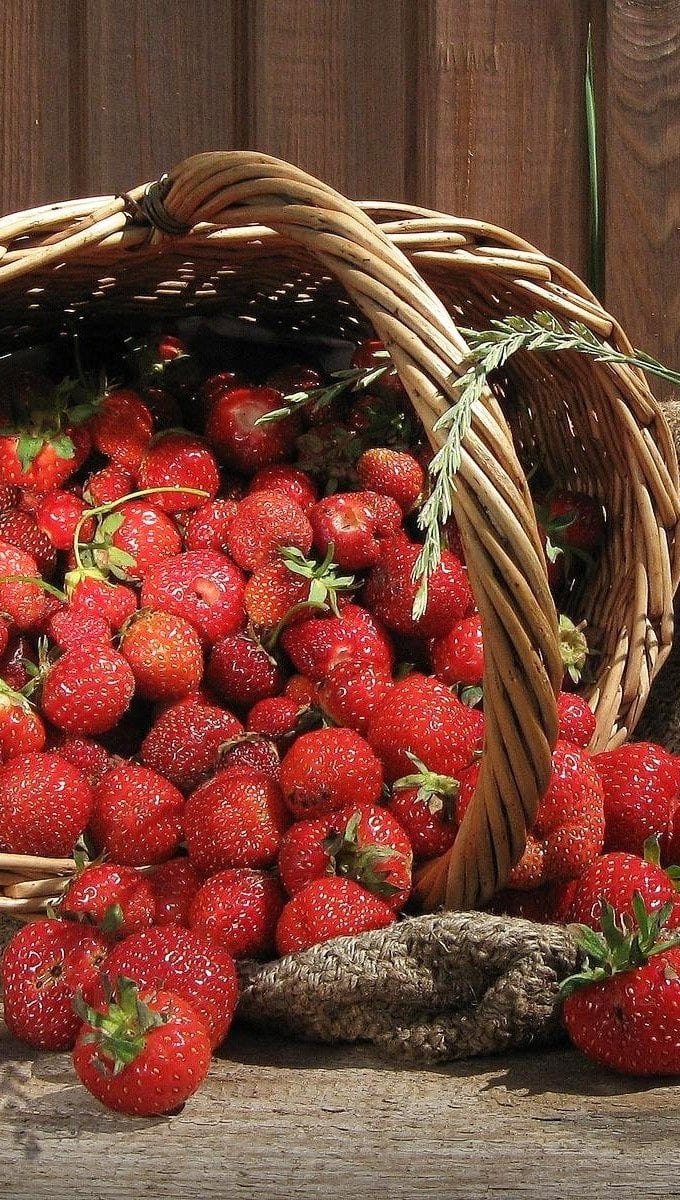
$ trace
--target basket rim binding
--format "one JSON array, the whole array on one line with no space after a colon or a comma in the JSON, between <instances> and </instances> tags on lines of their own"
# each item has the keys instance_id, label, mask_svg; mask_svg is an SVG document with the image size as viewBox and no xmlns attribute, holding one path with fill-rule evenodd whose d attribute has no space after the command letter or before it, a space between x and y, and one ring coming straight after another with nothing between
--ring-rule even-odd
<instances>
[{"instance_id":1,"label":"basket rim binding","mask_svg":"<svg viewBox=\"0 0 680 1200\"><path fill-rule=\"evenodd\" d=\"M479 247L477 257L491 273L515 277L523 268L527 287L537 299L543 294L625 348L626 335L575 276L522 240L488 223L468 221L405 205L377 201L358 206L289 164L245 151L193 156L161 180L121 196L46 206L0 220L0 231L5 246L31 229L31 248L11 250L0 260L0 286L105 243L112 254L137 243L156 254L176 242L285 239L311 249L362 310L390 351L415 408L430 436L433 423L454 394L451 378L459 374L466 347L449 313L416 268L439 254L467 254L472 235L504 241L507 249ZM556 656L556 620L528 491L501 409L490 393L478 407L457 484L456 507L475 593L486 629L492 629L500 645L489 636L489 706L503 713L492 725L480 786L448 862L430 870L424 890L426 902L473 908L490 897L519 855L549 775L550 754L557 730L554 696L560 671ZM636 403L660 419L644 380L631 371L620 376L635 393ZM517 682L514 644L520 630L530 654L529 678ZM673 531L677 527L677 464L666 447L672 489ZM678 573L677 552L666 572L673 591ZM41 227L49 233L41 246L34 241ZM439 226L439 245L432 246L433 224ZM532 746L531 763L516 763ZM489 445L493 446L498 461L489 462ZM508 563L508 537L512 543L513 561ZM496 573L511 587L497 586ZM503 545L498 546L498 529L504 531ZM411 261L398 247L410 248ZM567 293L574 286L578 304Z\"/></svg>"}]
</instances>

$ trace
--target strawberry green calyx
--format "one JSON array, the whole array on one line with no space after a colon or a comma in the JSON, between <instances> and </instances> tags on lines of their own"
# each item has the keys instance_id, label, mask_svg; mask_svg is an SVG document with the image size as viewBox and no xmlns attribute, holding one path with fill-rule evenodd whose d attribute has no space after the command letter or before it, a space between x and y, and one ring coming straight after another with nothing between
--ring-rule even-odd
<instances>
[{"instance_id":1,"label":"strawberry green calyx","mask_svg":"<svg viewBox=\"0 0 680 1200\"><path fill-rule=\"evenodd\" d=\"M76 525L73 536L73 554L77 567L90 573L96 568L99 572L95 578L106 579L102 565L119 578L127 579L126 569L136 566L132 555L114 546L111 539L123 523L124 515L115 511L128 502L162 493L184 493L208 499L209 493L204 490L185 486L160 486L140 489L97 506L84 509ZM94 538L88 542L81 541L81 534L84 527L92 518L98 518Z\"/></svg>"},{"instance_id":2,"label":"strawberry green calyx","mask_svg":"<svg viewBox=\"0 0 680 1200\"><path fill-rule=\"evenodd\" d=\"M559 615L559 632L561 660L566 672L574 683L579 684L589 656L588 642L584 633L585 622L581 622L577 625L564 614Z\"/></svg>"},{"instance_id":3,"label":"strawberry green calyx","mask_svg":"<svg viewBox=\"0 0 680 1200\"><path fill-rule=\"evenodd\" d=\"M416 772L410 775L404 776L394 782L392 786L394 791L410 789L417 789L417 799L426 804L432 813L442 812L446 819L453 820L455 815L455 802L460 789L459 782L453 777L430 771L421 760L410 752L406 751L407 756L416 768Z\"/></svg>"},{"instance_id":4,"label":"strawberry green calyx","mask_svg":"<svg viewBox=\"0 0 680 1200\"><path fill-rule=\"evenodd\" d=\"M164 1016L140 999L138 987L134 982L122 976L117 979L116 987L107 999L106 1011L101 1012L85 1004L80 994L74 1000L74 1006L79 1016L92 1027L83 1040L96 1045L97 1061L102 1073L117 1076L142 1053L145 1047L147 1034L166 1023Z\"/></svg>"},{"instance_id":5,"label":"strawberry green calyx","mask_svg":"<svg viewBox=\"0 0 680 1200\"><path fill-rule=\"evenodd\" d=\"M279 553L289 572L310 580L310 586L306 602L311 605L328 605L335 615L340 616L337 600L337 593L347 591L355 587L355 578L351 575L338 575L338 566L334 561L334 544L330 543L324 559L320 562L307 558L297 547L284 547Z\"/></svg>"},{"instance_id":6,"label":"strawberry green calyx","mask_svg":"<svg viewBox=\"0 0 680 1200\"><path fill-rule=\"evenodd\" d=\"M661 867L661 860L660 843L657 835L652 835L645 840L643 847L643 858L645 862L657 867ZM662 868L676 890L680 891L680 865L672 865L667 867Z\"/></svg>"},{"instance_id":7,"label":"strawberry green calyx","mask_svg":"<svg viewBox=\"0 0 680 1200\"><path fill-rule=\"evenodd\" d=\"M349 819L343 831L332 830L323 842L323 847L329 858L328 874L350 878L374 894L384 899L388 899L398 893L400 889L387 881L396 860L403 860L403 855L391 847L360 843L358 834L361 817L361 812L357 810Z\"/></svg>"},{"instance_id":8,"label":"strawberry green calyx","mask_svg":"<svg viewBox=\"0 0 680 1200\"><path fill-rule=\"evenodd\" d=\"M607 901L602 901L601 934L585 925L569 925L568 929L585 956L585 962L580 971L562 981L560 985L560 996L563 1000L582 987L609 979L614 975L633 970L645 964L652 956L664 953L680 945L680 932L665 931L664 927L673 910L672 902L668 902L656 912L649 914L640 891L635 891L632 903L635 923L617 913Z\"/></svg>"}]
</instances>

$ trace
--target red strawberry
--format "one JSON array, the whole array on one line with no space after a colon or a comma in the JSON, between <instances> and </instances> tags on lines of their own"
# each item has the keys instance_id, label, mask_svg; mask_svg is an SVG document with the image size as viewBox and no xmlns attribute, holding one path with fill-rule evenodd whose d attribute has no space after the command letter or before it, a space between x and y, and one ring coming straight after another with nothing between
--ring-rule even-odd
<instances>
[{"instance_id":1,"label":"red strawberry","mask_svg":"<svg viewBox=\"0 0 680 1200\"><path fill-rule=\"evenodd\" d=\"M46 736L44 724L27 699L21 693L13 691L0 679L0 763L4 763L17 756L44 749Z\"/></svg>"},{"instance_id":2,"label":"red strawberry","mask_svg":"<svg viewBox=\"0 0 680 1200\"><path fill-rule=\"evenodd\" d=\"M604 511L601 501L583 492L560 490L547 494L541 493L537 496L537 513L540 525L552 544L568 554L575 551L591 555L601 547L606 531Z\"/></svg>"},{"instance_id":3,"label":"red strawberry","mask_svg":"<svg viewBox=\"0 0 680 1200\"><path fill-rule=\"evenodd\" d=\"M260 733L250 732L231 737L220 749L220 765L224 767L245 768L254 770L265 775L280 785L280 757L276 744L269 738Z\"/></svg>"},{"instance_id":4,"label":"red strawberry","mask_svg":"<svg viewBox=\"0 0 680 1200\"><path fill-rule=\"evenodd\" d=\"M40 751L17 756L0 768L0 849L10 853L36 855L62 858L70 856L90 817L94 799L91 785L81 771L54 752Z\"/></svg>"},{"instance_id":5,"label":"red strawberry","mask_svg":"<svg viewBox=\"0 0 680 1200\"><path fill-rule=\"evenodd\" d=\"M278 558L257 568L246 585L245 598L246 612L255 626L271 630L283 622L287 625L307 618L310 608L326 606L339 616L339 594L347 591L354 585L354 577L337 575L337 564L333 561L331 548L321 562L308 558L293 546L280 551Z\"/></svg>"},{"instance_id":6,"label":"red strawberry","mask_svg":"<svg viewBox=\"0 0 680 1200\"><path fill-rule=\"evenodd\" d=\"M203 884L193 900L190 913L190 927L198 932L215 939L236 958L249 957L265 957L273 954L275 947L275 929L284 904L284 896L280 886L274 877L256 869L242 867L223 870L213 875Z\"/></svg>"},{"instance_id":7,"label":"red strawberry","mask_svg":"<svg viewBox=\"0 0 680 1200\"><path fill-rule=\"evenodd\" d=\"M15 691L21 691L32 680L33 668L37 666L38 652L33 642L23 635L15 635L8 639L5 650L0 661L0 675L5 683Z\"/></svg>"},{"instance_id":8,"label":"red strawberry","mask_svg":"<svg viewBox=\"0 0 680 1200\"><path fill-rule=\"evenodd\" d=\"M195 702L175 704L158 717L142 742L141 753L143 762L163 775L185 792L193 790L204 778L214 772L219 762L221 746L243 731L243 725L232 713L218 706Z\"/></svg>"},{"instance_id":9,"label":"red strawberry","mask_svg":"<svg viewBox=\"0 0 680 1200\"><path fill-rule=\"evenodd\" d=\"M213 1049L222 1042L230 1028L235 1012L238 988L236 970L232 956L213 939L177 925L168 925L139 931L113 947L103 965L103 973L112 985L120 976L133 980L140 988L155 987L171 990L182 996L205 1021Z\"/></svg>"},{"instance_id":10,"label":"red strawberry","mask_svg":"<svg viewBox=\"0 0 680 1200\"><path fill-rule=\"evenodd\" d=\"M386 351L383 342L377 339L367 339L358 344L350 363L353 368L379 368L386 367L385 371L373 385L376 389L397 397L401 399L405 395L403 386L394 366Z\"/></svg>"},{"instance_id":11,"label":"red strawberry","mask_svg":"<svg viewBox=\"0 0 680 1200\"><path fill-rule=\"evenodd\" d=\"M65 1050L74 1045L82 1021L73 1008L73 1001L80 988L86 993L97 977L98 969L108 950L106 939L95 930L88 930L70 922L51 919L29 922L17 931L6 946L2 959L1 972L5 1024L13 1036L33 1046L48 1050Z\"/></svg>"},{"instance_id":12,"label":"red strawberry","mask_svg":"<svg viewBox=\"0 0 680 1200\"><path fill-rule=\"evenodd\" d=\"M240 471L251 473L259 468L292 457L299 426L297 418L290 416L260 424L262 419L283 407L283 395L274 388L254 387L232 387L214 397L206 421L205 433L220 461Z\"/></svg>"},{"instance_id":13,"label":"red strawberry","mask_svg":"<svg viewBox=\"0 0 680 1200\"><path fill-rule=\"evenodd\" d=\"M299 704L284 696L276 696L257 701L251 708L247 718L247 731L260 733L274 741L288 738L298 731L301 720L309 716L309 709L301 708Z\"/></svg>"},{"instance_id":14,"label":"red strawberry","mask_svg":"<svg viewBox=\"0 0 680 1200\"><path fill-rule=\"evenodd\" d=\"M98 644L86 644L80 647L72 645L49 669L43 684L41 696L41 712L56 727L74 734L97 735L113 729L128 709L135 689L134 676L125 658L112 647Z\"/></svg>"},{"instance_id":15,"label":"red strawberry","mask_svg":"<svg viewBox=\"0 0 680 1200\"><path fill-rule=\"evenodd\" d=\"M184 816L186 842L190 858L197 870L205 876L230 867L267 867L274 862L289 818L279 787L275 782L260 772L243 768L227 767L199 786L188 798Z\"/></svg>"},{"instance_id":16,"label":"red strawberry","mask_svg":"<svg viewBox=\"0 0 680 1200\"><path fill-rule=\"evenodd\" d=\"M315 548L323 555L332 550L334 558L342 568L352 570L366 569L374 565L379 559L384 541L396 535L401 527L402 514L399 505L389 497L370 491L348 493L338 492L319 501L310 512L309 517L313 531Z\"/></svg>"},{"instance_id":17,"label":"red strawberry","mask_svg":"<svg viewBox=\"0 0 680 1200\"><path fill-rule=\"evenodd\" d=\"M395 909L401 909L410 895L413 852L408 835L393 814L376 805L358 804L322 817L294 822L284 836L278 858L278 869L281 880L289 896L296 894L314 879L334 874L353 879Z\"/></svg>"},{"instance_id":18,"label":"red strawberry","mask_svg":"<svg viewBox=\"0 0 680 1200\"><path fill-rule=\"evenodd\" d=\"M0 510L0 542L12 546L33 558L37 565L39 573L46 579L50 579L54 573L57 559L56 550L50 539L42 530L33 515L17 509Z\"/></svg>"},{"instance_id":19,"label":"red strawberry","mask_svg":"<svg viewBox=\"0 0 680 1200\"><path fill-rule=\"evenodd\" d=\"M64 429L34 433L30 431L16 435L0 436L0 485L17 485L44 494L62 486L86 459L91 447L90 437L85 428L76 428L67 425Z\"/></svg>"},{"instance_id":20,"label":"red strawberry","mask_svg":"<svg viewBox=\"0 0 680 1200\"><path fill-rule=\"evenodd\" d=\"M119 630L137 609L137 595L131 588L123 584L108 582L96 572L74 570L67 573L65 580L69 606L73 613L80 613L105 619L114 630Z\"/></svg>"},{"instance_id":21,"label":"red strawberry","mask_svg":"<svg viewBox=\"0 0 680 1200\"><path fill-rule=\"evenodd\" d=\"M433 639L430 646L430 651L434 673L440 681L450 686L460 685L466 688L480 687L483 679L484 665L483 638L481 618L477 612L457 622L444 638Z\"/></svg>"},{"instance_id":22,"label":"red strawberry","mask_svg":"<svg viewBox=\"0 0 680 1200\"><path fill-rule=\"evenodd\" d=\"M568 920L599 930L605 901L619 913L634 921L633 896L639 892L649 913L656 912L669 903L673 906L665 924L670 928L680 927L680 895L675 877L679 870L668 873L659 866L659 843L651 838L645 845L645 857L616 851L599 856L589 865L576 882L569 909Z\"/></svg>"},{"instance_id":23,"label":"red strawberry","mask_svg":"<svg viewBox=\"0 0 680 1200\"><path fill-rule=\"evenodd\" d=\"M121 500L126 496L131 494L134 489L134 476L113 463L111 463L105 467L89 475L83 487L83 496L93 507Z\"/></svg>"},{"instance_id":24,"label":"red strawberry","mask_svg":"<svg viewBox=\"0 0 680 1200\"><path fill-rule=\"evenodd\" d=\"M251 479L248 488L248 492L265 491L279 492L298 504L307 517L318 500L318 489L309 475L297 468L286 464L276 464L260 468Z\"/></svg>"},{"instance_id":25,"label":"red strawberry","mask_svg":"<svg viewBox=\"0 0 680 1200\"><path fill-rule=\"evenodd\" d=\"M76 530L79 526L79 542L90 542L95 532L95 518L90 518L81 523L84 513L89 509L84 500L73 492L65 490L56 490L43 497L36 513L36 521L39 528L47 537L57 550L67 551L71 549Z\"/></svg>"},{"instance_id":26,"label":"red strawberry","mask_svg":"<svg viewBox=\"0 0 680 1200\"><path fill-rule=\"evenodd\" d=\"M95 740L77 735L67 734L61 731L56 730L51 733L50 740L50 749L54 750L64 759L80 770L93 786L109 768L110 762L110 756L105 747Z\"/></svg>"},{"instance_id":27,"label":"red strawberry","mask_svg":"<svg viewBox=\"0 0 680 1200\"><path fill-rule=\"evenodd\" d=\"M420 584L414 583L412 578L421 547L400 535L385 540L379 561L369 573L364 590L364 604L389 628L404 635L441 638L446 636L456 623L472 611L474 603L465 567L450 551L442 551L441 563L429 577L427 605L422 616L416 620L413 615L413 608Z\"/></svg>"},{"instance_id":28,"label":"red strawberry","mask_svg":"<svg viewBox=\"0 0 680 1200\"><path fill-rule=\"evenodd\" d=\"M108 393L102 401L99 410L90 423L94 447L124 470L134 472L138 469L154 431L154 421L151 412L138 393L129 389L118 389Z\"/></svg>"},{"instance_id":29,"label":"red strawberry","mask_svg":"<svg viewBox=\"0 0 680 1200\"><path fill-rule=\"evenodd\" d=\"M4 616L0 614L0 656L4 656L9 644L9 637L10 629L8 620Z\"/></svg>"},{"instance_id":30,"label":"red strawberry","mask_svg":"<svg viewBox=\"0 0 680 1200\"><path fill-rule=\"evenodd\" d=\"M411 756L416 770L393 783L393 793L388 805L389 811L396 817L408 834L416 859L427 859L443 853L453 844L458 828L456 800L460 790L460 782L447 775L441 775L431 772L416 756Z\"/></svg>"},{"instance_id":31,"label":"red strawberry","mask_svg":"<svg viewBox=\"0 0 680 1200\"><path fill-rule=\"evenodd\" d=\"M110 1002L97 1008L82 1008L83 1025L73 1052L73 1063L77 1075L86 1088L109 1109L136 1116L155 1116L176 1111L199 1087L208 1073L211 1055L211 1047L205 1024L187 1001L171 991L138 989L127 981L122 981Z\"/></svg>"},{"instance_id":32,"label":"red strawberry","mask_svg":"<svg viewBox=\"0 0 680 1200\"><path fill-rule=\"evenodd\" d=\"M96 849L117 863L134 866L160 862L172 856L178 848L183 835L184 797L177 787L150 767L132 762L119 762L98 780L90 826L90 830Z\"/></svg>"},{"instance_id":33,"label":"red strawberry","mask_svg":"<svg viewBox=\"0 0 680 1200\"><path fill-rule=\"evenodd\" d=\"M236 632L244 623L244 579L240 570L227 556L213 551L188 551L164 560L146 575L142 585L141 600L143 606L168 612L184 618L193 625L202 641L210 645L222 637Z\"/></svg>"},{"instance_id":34,"label":"red strawberry","mask_svg":"<svg viewBox=\"0 0 680 1200\"><path fill-rule=\"evenodd\" d=\"M231 499L218 498L192 511L188 516L186 524L185 550L207 550L227 553L227 532L237 508L236 502Z\"/></svg>"},{"instance_id":35,"label":"red strawberry","mask_svg":"<svg viewBox=\"0 0 680 1200\"><path fill-rule=\"evenodd\" d=\"M177 857L160 864L146 876L154 896L155 904L154 925L178 924L188 927L191 904L201 884L201 879L188 857Z\"/></svg>"},{"instance_id":36,"label":"red strawberry","mask_svg":"<svg viewBox=\"0 0 680 1200\"><path fill-rule=\"evenodd\" d=\"M619 850L639 855L647 838L653 836L658 837L661 848L661 862L667 862L674 818L680 795L680 757L672 755L652 742L625 743L611 751L596 754L592 760L604 785L605 832L604 850Z\"/></svg>"},{"instance_id":37,"label":"red strawberry","mask_svg":"<svg viewBox=\"0 0 680 1200\"><path fill-rule=\"evenodd\" d=\"M258 491L244 497L238 504L237 510L227 530L227 540L231 556L244 570L253 571L276 557L283 547L296 547L306 556L311 549L313 536L309 521L298 504L281 493L273 491Z\"/></svg>"},{"instance_id":38,"label":"red strawberry","mask_svg":"<svg viewBox=\"0 0 680 1200\"><path fill-rule=\"evenodd\" d=\"M286 627L281 637L281 643L297 671L317 682L325 679L338 661L349 659L357 663L373 665L376 670L391 673L394 654L390 638L379 622L363 607L349 603L344 605L339 616L312 617Z\"/></svg>"},{"instance_id":39,"label":"red strawberry","mask_svg":"<svg viewBox=\"0 0 680 1200\"><path fill-rule=\"evenodd\" d=\"M277 953L284 955L297 952L339 936L352 936L374 929L383 928L395 921L395 912L388 904L352 880L337 876L315 879L287 902L278 921L276 932Z\"/></svg>"},{"instance_id":40,"label":"red strawberry","mask_svg":"<svg viewBox=\"0 0 680 1200\"><path fill-rule=\"evenodd\" d=\"M393 498L399 505L403 513L408 513L416 506L423 492L425 484L425 473L421 465L415 457L408 453L384 447L365 450L357 464L357 473L362 488Z\"/></svg>"},{"instance_id":41,"label":"red strawberry","mask_svg":"<svg viewBox=\"0 0 680 1200\"><path fill-rule=\"evenodd\" d=\"M125 579L141 580L153 567L167 559L180 553L182 549L182 536L171 516L158 505L149 500L129 500L101 520L96 540L108 547L95 553L95 562L102 569L118 570Z\"/></svg>"},{"instance_id":42,"label":"red strawberry","mask_svg":"<svg viewBox=\"0 0 680 1200\"><path fill-rule=\"evenodd\" d=\"M132 867L111 862L95 862L78 871L70 883L60 903L59 909L60 915L93 925L110 938L121 939L153 924L155 915L155 899L147 879Z\"/></svg>"},{"instance_id":43,"label":"red strawberry","mask_svg":"<svg viewBox=\"0 0 680 1200\"><path fill-rule=\"evenodd\" d=\"M76 611L69 606L59 610L51 616L46 625L46 631L50 640L59 650L65 650L73 646L88 644L111 646L112 634L111 626L105 618Z\"/></svg>"},{"instance_id":44,"label":"red strawberry","mask_svg":"<svg viewBox=\"0 0 680 1200\"><path fill-rule=\"evenodd\" d=\"M45 593L38 585L25 580L41 577L35 559L30 555L10 545L0 542L0 611L7 616L14 627L21 631L31 630L37 628L46 615L47 603Z\"/></svg>"},{"instance_id":45,"label":"red strawberry","mask_svg":"<svg viewBox=\"0 0 680 1200\"><path fill-rule=\"evenodd\" d=\"M380 762L365 739L353 730L338 728L327 728L309 731L297 738L284 757L281 766L281 785L287 805L296 817L321 816L357 803L364 805L378 802L382 793L383 774Z\"/></svg>"},{"instance_id":46,"label":"red strawberry","mask_svg":"<svg viewBox=\"0 0 680 1200\"><path fill-rule=\"evenodd\" d=\"M455 697L451 691L434 680L416 672L395 685L377 709L368 727L367 740L383 763L387 781L391 782L411 773L413 764L409 755L414 755L438 774L459 778L461 771L472 762L475 735L472 712Z\"/></svg>"},{"instance_id":47,"label":"red strawberry","mask_svg":"<svg viewBox=\"0 0 680 1200\"><path fill-rule=\"evenodd\" d=\"M596 730L596 717L584 698L575 693L561 692L557 698L557 706L559 721L559 739L584 747L588 746Z\"/></svg>"},{"instance_id":48,"label":"red strawberry","mask_svg":"<svg viewBox=\"0 0 680 1200\"><path fill-rule=\"evenodd\" d=\"M377 708L384 701L391 690L393 682L390 674L367 663L358 663L348 658L336 662L318 686L318 703L334 723L353 729L364 735Z\"/></svg>"},{"instance_id":49,"label":"red strawberry","mask_svg":"<svg viewBox=\"0 0 680 1200\"><path fill-rule=\"evenodd\" d=\"M269 373L266 379L267 386L278 390L284 396L299 392L306 392L315 390L322 386L323 381L319 372L308 364L300 363L290 363L279 367Z\"/></svg>"},{"instance_id":50,"label":"red strawberry","mask_svg":"<svg viewBox=\"0 0 680 1200\"><path fill-rule=\"evenodd\" d=\"M166 612L143 609L122 632L120 648L133 673L137 693L151 700L179 700L198 686L203 674L203 652L200 638L191 624L183 618Z\"/></svg>"},{"instance_id":51,"label":"red strawberry","mask_svg":"<svg viewBox=\"0 0 680 1200\"><path fill-rule=\"evenodd\" d=\"M220 485L219 469L213 454L202 439L196 435L182 430L168 430L156 435L149 443L136 475L139 489L172 489L165 491L154 492L153 503L168 513L194 509L216 496Z\"/></svg>"},{"instance_id":52,"label":"red strawberry","mask_svg":"<svg viewBox=\"0 0 680 1200\"><path fill-rule=\"evenodd\" d=\"M266 651L260 641L246 631L219 638L212 647L208 661L206 676L208 682L218 696L225 704L239 708L248 708L259 700L278 694L283 688L284 676L275 658Z\"/></svg>"}]
</instances>

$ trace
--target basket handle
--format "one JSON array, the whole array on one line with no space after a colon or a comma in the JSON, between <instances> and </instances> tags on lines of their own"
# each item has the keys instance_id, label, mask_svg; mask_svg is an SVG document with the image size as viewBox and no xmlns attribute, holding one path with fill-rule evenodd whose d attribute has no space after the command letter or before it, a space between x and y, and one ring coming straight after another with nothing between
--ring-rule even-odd
<instances>
[{"instance_id":1,"label":"basket handle","mask_svg":"<svg viewBox=\"0 0 680 1200\"><path fill-rule=\"evenodd\" d=\"M479 783L451 851L423 868L416 882L416 892L429 907L474 908L486 902L504 883L521 854L549 779L558 723L555 699L562 676L555 607L547 582L546 567L528 487L500 406L488 390L475 407L453 493L453 510L461 532L473 592L482 620L485 649L484 689L487 736ZM201 225L232 227L254 224L267 226L313 253L337 280L372 325L392 357L412 403L435 449L445 436L432 430L437 418L457 399L455 386L467 348L448 311L405 256L358 206L318 180L282 160L251 151L203 153L184 160L158 182L128 194L152 226L151 241L161 244Z\"/></svg>"}]
</instances>

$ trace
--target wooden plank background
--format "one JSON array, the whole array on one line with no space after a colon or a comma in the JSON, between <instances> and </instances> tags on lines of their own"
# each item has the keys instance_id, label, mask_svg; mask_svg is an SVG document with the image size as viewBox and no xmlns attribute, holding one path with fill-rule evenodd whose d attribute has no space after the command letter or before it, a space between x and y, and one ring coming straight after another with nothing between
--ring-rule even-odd
<instances>
[{"instance_id":1,"label":"wooden plank background","mask_svg":"<svg viewBox=\"0 0 680 1200\"><path fill-rule=\"evenodd\" d=\"M355 198L401 199L498 222L528 238L587 278L589 268L589 212L585 127L584 82L587 29L593 29L601 152L605 267L602 300L621 319L633 341L680 370L680 0L3 0L0 33L0 148L0 211L7 212L66 197L117 192L155 177L189 153L218 148L252 148L292 160Z\"/></svg>"}]
</instances>

